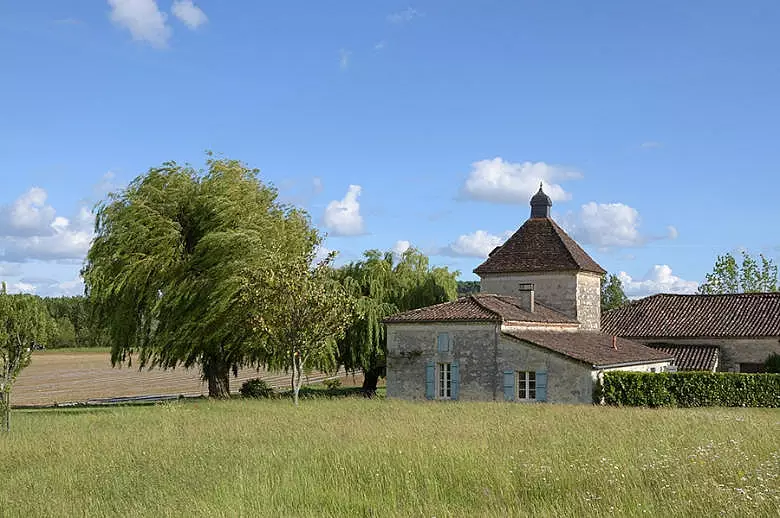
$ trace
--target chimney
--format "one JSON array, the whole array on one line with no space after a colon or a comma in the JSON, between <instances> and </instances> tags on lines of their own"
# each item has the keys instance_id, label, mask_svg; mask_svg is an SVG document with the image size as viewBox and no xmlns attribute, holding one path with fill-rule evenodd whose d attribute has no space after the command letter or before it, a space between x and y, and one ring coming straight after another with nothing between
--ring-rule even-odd
<instances>
[{"instance_id":1,"label":"chimney","mask_svg":"<svg viewBox=\"0 0 780 518\"><path fill-rule=\"evenodd\" d=\"M525 310L529 312L533 313L535 304L534 301L534 284L526 283L521 283L518 287L518 297L520 301L520 307Z\"/></svg>"}]
</instances>

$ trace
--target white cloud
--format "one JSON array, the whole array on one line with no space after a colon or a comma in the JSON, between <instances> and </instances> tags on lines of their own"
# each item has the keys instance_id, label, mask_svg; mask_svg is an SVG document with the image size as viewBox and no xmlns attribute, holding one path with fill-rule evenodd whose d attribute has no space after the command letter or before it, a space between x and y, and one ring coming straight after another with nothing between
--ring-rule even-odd
<instances>
[{"instance_id":1,"label":"white cloud","mask_svg":"<svg viewBox=\"0 0 780 518\"><path fill-rule=\"evenodd\" d=\"M650 241L664 239L676 239L679 234L675 226L667 226L665 235L646 235L640 231L641 221L639 212L634 208L622 203L602 203L590 202L581 206L579 211L566 213L560 220L561 226L580 244L597 246L602 248L619 247L632 247L641 246Z\"/></svg>"},{"instance_id":2,"label":"white cloud","mask_svg":"<svg viewBox=\"0 0 780 518\"><path fill-rule=\"evenodd\" d=\"M324 225L336 235L346 236L362 234L364 232L363 219L360 213L360 205L357 199L361 193L361 186L357 185L350 185L346 194L342 200L333 200L326 207L324 215Z\"/></svg>"},{"instance_id":3,"label":"white cloud","mask_svg":"<svg viewBox=\"0 0 780 518\"><path fill-rule=\"evenodd\" d=\"M171 8L171 11L174 16L187 25L190 29L194 30L208 21L206 14L190 0L175 0Z\"/></svg>"},{"instance_id":4,"label":"white cloud","mask_svg":"<svg viewBox=\"0 0 780 518\"><path fill-rule=\"evenodd\" d=\"M340 59L339 60L339 65L342 70L346 70L349 66L352 52L342 48L339 52Z\"/></svg>"},{"instance_id":5,"label":"white cloud","mask_svg":"<svg viewBox=\"0 0 780 518\"><path fill-rule=\"evenodd\" d=\"M0 211L0 260L7 262L18 263L33 260L68 260L83 259L89 247L92 239L93 214L85 207L81 207L73 221L61 216L57 216L54 208L46 204L47 195L46 190L36 187L21 196L9 206Z\"/></svg>"},{"instance_id":6,"label":"white cloud","mask_svg":"<svg viewBox=\"0 0 780 518\"><path fill-rule=\"evenodd\" d=\"M8 293L13 293L36 294L36 287L32 284L19 281L21 282L12 283L7 286Z\"/></svg>"},{"instance_id":7,"label":"white cloud","mask_svg":"<svg viewBox=\"0 0 780 518\"><path fill-rule=\"evenodd\" d=\"M323 182L321 178L315 176L312 180L312 187L315 195L321 193L324 187Z\"/></svg>"},{"instance_id":8,"label":"white cloud","mask_svg":"<svg viewBox=\"0 0 780 518\"><path fill-rule=\"evenodd\" d=\"M315 250L314 263L319 263L323 261L328 258L328 257L334 250L328 248L323 245L318 245Z\"/></svg>"},{"instance_id":9,"label":"white cloud","mask_svg":"<svg viewBox=\"0 0 780 518\"><path fill-rule=\"evenodd\" d=\"M15 200L10 206L0 207L0 236L29 236L47 232L55 216L55 209L46 203L48 195L46 191L39 187L33 187L24 194Z\"/></svg>"},{"instance_id":10,"label":"white cloud","mask_svg":"<svg viewBox=\"0 0 780 518\"><path fill-rule=\"evenodd\" d=\"M387 16L387 20L391 23L401 24L402 23L406 23L411 21L422 16L423 14L412 7L408 7L401 11L393 13Z\"/></svg>"},{"instance_id":11,"label":"white cloud","mask_svg":"<svg viewBox=\"0 0 780 518\"><path fill-rule=\"evenodd\" d=\"M566 200L572 198L557 181L581 178L581 174L575 171L547 164L543 162L534 162L513 163L505 161L500 156L493 159L482 160L473 163L471 172L461 190L462 195L467 198L499 203L512 203L525 204L529 203L531 196L537 192L541 181L544 185L544 191L554 201Z\"/></svg>"},{"instance_id":12,"label":"white cloud","mask_svg":"<svg viewBox=\"0 0 780 518\"><path fill-rule=\"evenodd\" d=\"M591 202L581 206L580 212L566 214L561 220L561 225L581 244L605 247L629 247L642 245L646 240L639 231L640 221L639 212L630 206L620 203L599 204Z\"/></svg>"},{"instance_id":13,"label":"white cloud","mask_svg":"<svg viewBox=\"0 0 780 518\"><path fill-rule=\"evenodd\" d=\"M83 281L79 276L71 280L62 282L54 279L42 278L22 278L17 282L9 284L8 289L10 293L24 293L35 294L43 296L76 296L84 294L84 285Z\"/></svg>"},{"instance_id":14,"label":"white cloud","mask_svg":"<svg viewBox=\"0 0 780 518\"><path fill-rule=\"evenodd\" d=\"M639 298L658 293L690 294L695 293L698 287L698 282L685 280L673 274L672 269L667 265L654 265L641 280L635 280L625 272L621 271L618 275L623 285L624 292L631 298Z\"/></svg>"},{"instance_id":15,"label":"white cloud","mask_svg":"<svg viewBox=\"0 0 780 518\"><path fill-rule=\"evenodd\" d=\"M172 31L167 24L167 15L159 10L156 0L107 0L111 8L110 18L116 24L129 30L133 38L138 41L145 41L158 48L166 47Z\"/></svg>"},{"instance_id":16,"label":"white cloud","mask_svg":"<svg viewBox=\"0 0 780 518\"><path fill-rule=\"evenodd\" d=\"M393 246L391 250L397 261L411 246L410 241L406 240L398 240Z\"/></svg>"},{"instance_id":17,"label":"white cloud","mask_svg":"<svg viewBox=\"0 0 780 518\"><path fill-rule=\"evenodd\" d=\"M452 243L438 252L442 255L483 258L486 258L491 251L502 244L511 235L511 231L507 231L502 236L493 235L483 230L478 230L470 234L465 234L460 236Z\"/></svg>"},{"instance_id":18,"label":"white cloud","mask_svg":"<svg viewBox=\"0 0 780 518\"><path fill-rule=\"evenodd\" d=\"M378 51L382 50L386 48L386 42L385 40L381 40L374 45L374 50Z\"/></svg>"}]
</instances>

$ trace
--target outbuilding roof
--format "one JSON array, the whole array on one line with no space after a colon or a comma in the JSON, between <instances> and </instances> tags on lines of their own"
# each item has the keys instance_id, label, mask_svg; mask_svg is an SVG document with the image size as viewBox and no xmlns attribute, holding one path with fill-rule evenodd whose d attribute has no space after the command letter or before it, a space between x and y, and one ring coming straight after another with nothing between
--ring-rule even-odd
<instances>
[{"instance_id":1,"label":"outbuilding roof","mask_svg":"<svg viewBox=\"0 0 780 518\"><path fill-rule=\"evenodd\" d=\"M673 361L674 357L668 353L626 339L615 337L595 331L530 331L514 330L510 328L503 331L504 335L536 345L590 365L597 368Z\"/></svg>"},{"instance_id":2,"label":"outbuilding roof","mask_svg":"<svg viewBox=\"0 0 780 518\"><path fill-rule=\"evenodd\" d=\"M744 337L780 337L780 293L748 293L750 294L695 295L658 294L631 302L625 306L605 313L602 318L602 331L629 338L682 338L705 337L733 338Z\"/></svg>"},{"instance_id":3,"label":"outbuilding roof","mask_svg":"<svg viewBox=\"0 0 780 518\"><path fill-rule=\"evenodd\" d=\"M509 321L543 323L577 324L576 320L551 308L535 302L533 313L524 309L520 300L516 297L481 293L467 296L452 302L448 302L408 311L385 318L384 323L447 322L500 322Z\"/></svg>"},{"instance_id":4,"label":"outbuilding roof","mask_svg":"<svg viewBox=\"0 0 780 518\"><path fill-rule=\"evenodd\" d=\"M503 273L548 272L561 271L583 271L604 274L605 270L598 265L572 238L550 218L546 217L529 218L502 246L496 248L485 261L474 270L477 275Z\"/></svg>"},{"instance_id":5,"label":"outbuilding roof","mask_svg":"<svg viewBox=\"0 0 780 518\"><path fill-rule=\"evenodd\" d=\"M717 366L719 355L719 347L711 345L688 345L666 344L651 344L650 346L658 350L671 355L675 358L674 365L681 371L715 371Z\"/></svg>"}]
</instances>

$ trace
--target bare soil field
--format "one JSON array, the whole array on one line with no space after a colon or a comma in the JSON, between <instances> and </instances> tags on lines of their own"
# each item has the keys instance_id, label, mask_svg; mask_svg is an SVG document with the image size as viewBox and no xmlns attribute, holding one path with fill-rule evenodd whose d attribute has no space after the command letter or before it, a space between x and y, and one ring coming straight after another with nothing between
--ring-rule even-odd
<instances>
[{"instance_id":1,"label":"bare soil field","mask_svg":"<svg viewBox=\"0 0 780 518\"><path fill-rule=\"evenodd\" d=\"M192 396L207 395L207 384L201 381L199 369L188 370L181 368L165 371L156 369L139 371L137 367L112 368L109 352L68 352L61 349L33 353L31 364L23 370L14 386L12 394L12 406L46 405L93 401L108 398L150 396ZM237 378L230 376L231 392L237 392L244 380L261 377L274 387L288 388L290 377L283 373L270 373L250 368L240 370ZM307 382L312 383L328 378L323 373L313 373ZM357 379L342 376L343 385L354 384Z\"/></svg>"}]
</instances>

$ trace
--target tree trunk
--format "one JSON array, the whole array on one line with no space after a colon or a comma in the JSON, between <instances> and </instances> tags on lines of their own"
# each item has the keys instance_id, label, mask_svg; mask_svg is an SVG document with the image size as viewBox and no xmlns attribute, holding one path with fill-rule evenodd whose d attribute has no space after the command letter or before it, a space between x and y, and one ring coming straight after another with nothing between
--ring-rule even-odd
<instances>
[{"instance_id":1,"label":"tree trunk","mask_svg":"<svg viewBox=\"0 0 780 518\"><path fill-rule=\"evenodd\" d=\"M3 390L0 394L0 399L2 407L2 426L1 430L5 432L10 432L10 393Z\"/></svg>"},{"instance_id":2,"label":"tree trunk","mask_svg":"<svg viewBox=\"0 0 780 518\"><path fill-rule=\"evenodd\" d=\"M229 379L230 371L230 366L220 359L214 359L203 365L204 377L208 383L209 397L217 399L228 399L230 396Z\"/></svg>"},{"instance_id":3,"label":"tree trunk","mask_svg":"<svg viewBox=\"0 0 780 518\"><path fill-rule=\"evenodd\" d=\"M293 377L294 377L293 387L294 403L296 407L298 405L299 397L299 393L302 383L302 363L300 355L295 355L294 360Z\"/></svg>"},{"instance_id":4,"label":"tree trunk","mask_svg":"<svg viewBox=\"0 0 780 518\"><path fill-rule=\"evenodd\" d=\"M374 367L368 370L364 370L364 378L362 386L363 397L372 398L376 396L378 382L383 370L379 367Z\"/></svg>"}]
</instances>

